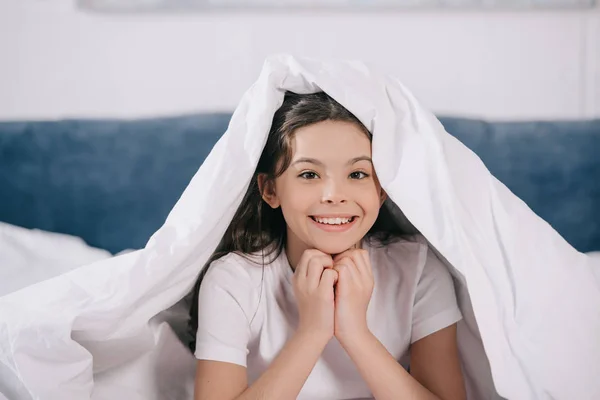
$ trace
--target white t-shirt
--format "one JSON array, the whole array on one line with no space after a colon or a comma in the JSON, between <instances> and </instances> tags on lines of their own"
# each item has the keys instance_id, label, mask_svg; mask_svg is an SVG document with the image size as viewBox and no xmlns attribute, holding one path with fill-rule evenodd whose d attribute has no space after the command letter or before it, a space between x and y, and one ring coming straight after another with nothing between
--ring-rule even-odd
<instances>
[{"instance_id":1,"label":"white t-shirt","mask_svg":"<svg viewBox=\"0 0 600 400\"><path fill-rule=\"evenodd\" d=\"M292 286L293 273L284 251L280 256L262 269L260 255L256 264L237 254L228 254L211 265L200 287L198 325L195 355L197 359L229 362L247 367L248 383L252 384L267 368L294 333L298 322L298 313ZM374 275L374 288L367 312L367 322L371 331L387 349L404 367L408 367L408 351L411 343L459 321L462 316L457 306L452 278L447 269L428 247L423 239L413 242L399 241L383 247L370 246L365 240L362 247L368 250ZM328 344L299 394L298 399L357 399L372 398L371 392L348 355L334 337Z\"/></svg>"}]
</instances>

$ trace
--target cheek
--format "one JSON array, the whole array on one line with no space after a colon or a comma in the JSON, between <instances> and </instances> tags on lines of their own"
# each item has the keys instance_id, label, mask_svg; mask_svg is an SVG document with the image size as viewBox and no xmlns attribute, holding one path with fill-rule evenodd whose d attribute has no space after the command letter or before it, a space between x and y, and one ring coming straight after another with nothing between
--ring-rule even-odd
<instances>
[{"instance_id":1,"label":"cheek","mask_svg":"<svg viewBox=\"0 0 600 400\"><path fill-rule=\"evenodd\" d=\"M367 218L374 221L377 217L381 206L381 199L378 191L369 191L369 195L363 195L363 197L360 205Z\"/></svg>"},{"instance_id":2,"label":"cheek","mask_svg":"<svg viewBox=\"0 0 600 400\"><path fill-rule=\"evenodd\" d=\"M314 197L312 193L308 188L286 183L285 185L281 185L281 192L283 195L279 198L281 205L282 211L287 218L296 218L301 213L303 217L307 213L314 201Z\"/></svg>"},{"instance_id":3,"label":"cheek","mask_svg":"<svg viewBox=\"0 0 600 400\"><path fill-rule=\"evenodd\" d=\"M376 216L378 214L380 207L380 201L379 197L373 197L375 198L371 198L366 206L368 208L366 212Z\"/></svg>"},{"instance_id":4,"label":"cheek","mask_svg":"<svg viewBox=\"0 0 600 400\"><path fill-rule=\"evenodd\" d=\"M298 216L300 215L305 216L309 211L312 203L310 197L305 194L307 193L299 193L294 196L292 196L286 199L286 203L285 207L289 213L293 213Z\"/></svg>"},{"instance_id":5,"label":"cheek","mask_svg":"<svg viewBox=\"0 0 600 400\"><path fill-rule=\"evenodd\" d=\"M374 182L372 182L359 190L361 201L370 209L379 208L381 199L380 195L381 191L380 186Z\"/></svg>"}]
</instances>

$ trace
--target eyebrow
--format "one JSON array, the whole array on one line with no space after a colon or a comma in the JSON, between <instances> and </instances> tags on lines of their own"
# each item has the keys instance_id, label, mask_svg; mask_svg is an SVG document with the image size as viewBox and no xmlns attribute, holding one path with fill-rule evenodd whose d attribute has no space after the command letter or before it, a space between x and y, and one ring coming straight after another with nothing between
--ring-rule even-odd
<instances>
[{"instance_id":1,"label":"eyebrow","mask_svg":"<svg viewBox=\"0 0 600 400\"><path fill-rule=\"evenodd\" d=\"M309 163L314 164L320 166L324 166L324 163L319 160L312 158L303 157L298 159L294 161L291 165L293 165L301 163ZM371 163L372 165L372 160L370 157L366 156L360 156L352 159L346 164L348 165L352 165L360 161L367 161Z\"/></svg>"}]
</instances>

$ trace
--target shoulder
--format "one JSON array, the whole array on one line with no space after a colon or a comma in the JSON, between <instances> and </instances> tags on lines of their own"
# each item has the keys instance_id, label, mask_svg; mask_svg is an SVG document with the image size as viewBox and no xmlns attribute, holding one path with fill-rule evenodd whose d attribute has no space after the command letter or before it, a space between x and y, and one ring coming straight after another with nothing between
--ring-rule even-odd
<instances>
[{"instance_id":1,"label":"shoulder","mask_svg":"<svg viewBox=\"0 0 600 400\"><path fill-rule=\"evenodd\" d=\"M419 281L424 274L444 275L448 274L447 268L437 256L426 240L422 235L415 235L408 239L399 239L385 245L375 243L369 244L369 251L371 258L374 267L381 269L392 269L396 272L399 272L405 276L412 276L415 280L415 282Z\"/></svg>"},{"instance_id":2,"label":"shoulder","mask_svg":"<svg viewBox=\"0 0 600 400\"><path fill-rule=\"evenodd\" d=\"M407 239L403 238L399 238L391 242L384 244L372 240L368 245L368 250L371 256L372 261L379 267L391 267L395 268L408 269L414 272L422 269L427 260L428 254L428 245L426 240L420 235L415 235Z\"/></svg>"},{"instance_id":3,"label":"shoulder","mask_svg":"<svg viewBox=\"0 0 600 400\"><path fill-rule=\"evenodd\" d=\"M214 261L209 265L205 276L203 282L209 282L223 284L229 283L234 281L241 282L250 286L262 270L262 265L250 255L246 255L235 253L230 253Z\"/></svg>"},{"instance_id":4,"label":"shoulder","mask_svg":"<svg viewBox=\"0 0 600 400\"><path fill-rule=\"evenodd\" d=\"M258 294L261 286L263 275L263 266L260 258L253 255L249 255L234 253L230 253L212 262L207 268L208 269L200 285L200 298L212 298L225 294L234 299L236 303L251 305L258 301Z\"/></svg>"}]
</instances>

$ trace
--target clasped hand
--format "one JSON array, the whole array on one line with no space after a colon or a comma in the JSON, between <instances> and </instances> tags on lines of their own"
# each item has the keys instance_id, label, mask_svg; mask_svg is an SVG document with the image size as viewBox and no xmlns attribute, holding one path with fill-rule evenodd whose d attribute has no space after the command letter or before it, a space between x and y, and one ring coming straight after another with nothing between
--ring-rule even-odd
<instances>
[{"instance_id":1,"label":"clasped hand","mask_svg":"<svg viewBox=\"0 0 600 400\"><path fill-rule=\"evenodd\" d=\"M334 336L342 343L356 335L360 335L368 332L367 319L367 309L372 294L374 283L368 252L362 249L351 249L333 257L315 249L311 249L304 252L296 268L293 281L294 292L297 300L299 311L299 330L323 337L328 340Z\"/></svg>"}]
</instances>

